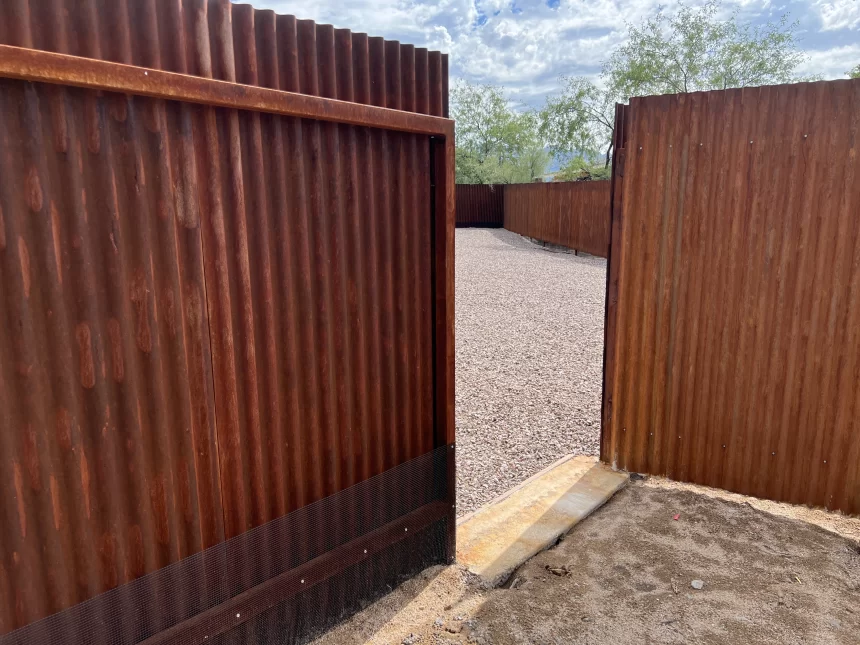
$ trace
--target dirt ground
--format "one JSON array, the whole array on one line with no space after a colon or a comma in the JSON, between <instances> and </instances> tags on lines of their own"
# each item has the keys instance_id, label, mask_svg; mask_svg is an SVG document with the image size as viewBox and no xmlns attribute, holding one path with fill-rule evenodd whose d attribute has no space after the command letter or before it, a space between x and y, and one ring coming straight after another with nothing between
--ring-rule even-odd
<instances>
[{"instance_id":1,"label":"dirt ground","mask_svg":"<svg viewBox=\"0 0 860 645\"><path fill-rule=\"evenodd\" d=\"M860 520L820 511L759 500L690 485L681 485L654 478L633 482L552 548L529 561L500 589L482 591L474 578L458 566L431 568L317 641L322 645L351 643L406 644L480 643L485 645L582 643L587 644L746 644L751 643L860 644Z\"/></svg>"}]
</instances>

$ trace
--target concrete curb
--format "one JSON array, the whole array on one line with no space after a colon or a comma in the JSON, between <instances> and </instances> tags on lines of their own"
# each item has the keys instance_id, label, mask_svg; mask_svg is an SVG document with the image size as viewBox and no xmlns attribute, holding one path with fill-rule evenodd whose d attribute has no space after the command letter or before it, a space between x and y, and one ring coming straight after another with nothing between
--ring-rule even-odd
<instances>
[{"instance_id":1,"label":"concrete curb","mask_svg":"<svg viewBox=\"0 0 860 645\"><path fill-rule=\"evenodd\" d=\"M629 481L627 474L615 471L591 457L579 457L567 456L477 511L458 522L457 549L457 561L480 578L486 587L496 587L503 584L517 568L530 558L553 545L579 522L605 503Z\"/></svg>"}]
</instances>

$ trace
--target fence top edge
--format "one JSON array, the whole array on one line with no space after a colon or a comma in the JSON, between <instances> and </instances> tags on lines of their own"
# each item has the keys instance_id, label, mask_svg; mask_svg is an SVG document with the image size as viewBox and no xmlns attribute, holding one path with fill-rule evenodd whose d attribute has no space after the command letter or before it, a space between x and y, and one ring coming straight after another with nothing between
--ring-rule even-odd
<instances>
[{"instance_id":1,"label":"fence top edge","mask_svg":"<svg viewBox=\"0 0 860 645\"><path fill-rule=\"evenodd\" d=\"M154 98L267 113L448 138L453 137L454 121L446 118L237 83L94 59L0 44L0 77L143 96Z\"/></svg>"}]
</instances>

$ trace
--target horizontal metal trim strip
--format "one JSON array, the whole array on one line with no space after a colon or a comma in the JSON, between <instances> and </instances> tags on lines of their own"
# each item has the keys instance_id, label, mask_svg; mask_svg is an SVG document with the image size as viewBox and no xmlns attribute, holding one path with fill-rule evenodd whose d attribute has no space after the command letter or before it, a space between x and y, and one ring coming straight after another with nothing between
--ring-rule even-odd
<instances>
[{"instance_id":1,"label":"horizontal metal trim strip","mask_svg":"<svg viewBox=\"0 0 860 645\"><path fill-rule=\"evenodd\" d=\"M453 136L454 122L450 119L332 99L134 66L7 45L0 45L0 77L145 96L149 97L317 120L443 137Z\"/></svg>"},{"instance_id":2,"label":"horizontal metal trim strip","mask_svg":"<svg viewBox=\"0 0 860 645\"><path fill-rule=\"evenodd\" d=\"M165 645L177 643L203 642L255 617L287 599L315 585L323 582L337 573L391 546L415 533L448 516L450 505L439 500L428 504L371 532L320 556L309 562L269 580L237 596L226 602L157 634L144 641L139 645Z\"/></svg>"}]
</instances>

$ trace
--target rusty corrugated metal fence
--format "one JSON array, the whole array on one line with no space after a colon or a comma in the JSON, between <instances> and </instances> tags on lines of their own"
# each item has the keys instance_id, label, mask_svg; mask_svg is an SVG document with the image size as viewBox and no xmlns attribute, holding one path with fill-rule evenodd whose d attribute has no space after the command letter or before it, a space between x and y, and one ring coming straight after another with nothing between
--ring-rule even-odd
<instances>
[{"instance_id":1,"label":"rusty corrugated metal fence","mask_svg":"<svg viewBox=\"0 0 860 645\"><path fill-rule=\"evenodd\" d=\"M460 184L456 186L457 200L457 212L456 219L458 227L502 227L525 236L603 257L607 256L609 241L610 181L574 182L479 185Z\"/></svg>"},{"instance_id":2,"label":"rusty corrugated metal fence","mask_svg":"<svg viewBox=\"0 0 860 645\"><path fill-rule=\"evenodd\" d=\"M477 227L502 228L504 221L504 197L505 185L483 184L457 184L456 189L456 227Z\"/></svg>"},{"instance_id":3,"label":"rusty corrugated metal fence","mask_svg":"<svg viewBox=\"0 0 860 645\"><path fill-rule=\"evenodd\" d=\"M578 182L516 184L505 186L504 205L504 228L541 241L548 242L605 258L609 247L610 181L584 181Z\"/></svg>"},{"instance_id":4,"label":"rusty corrugated metal fence","mask_svg":"<svg viewBox=\"0 0 860 645\"><path fill-rule=\"evenodd\" d=\"M860 79L633 99L617 111L612 230L608 293L602 459L623 469L657 474L762 497L860 513L860 191L858 149L860 139Z\"/></svg>"},{"instance_id":5,"label":"rusty corrugated metal fence","mask_svg":"<svg viewBox=\"0 0 860 645\"><path fill-rule=\"evenodd\" d=\"M453 441L453 183L450 145L419 123L409 132L285 116L264 108L238 109L6 78L0 81L0 308L0 483L3 493L0 550L0 634L85 600L355 484ZM447 116L447 56L221 0L16 0L0 4L0 43L440 117ZM52 73L66 69L72 79L80 65L57 59ZM239 91L220 94L216 106L252 95ZM131 83L156 83L150 74Z\"/></svg>"}]
</instances>

